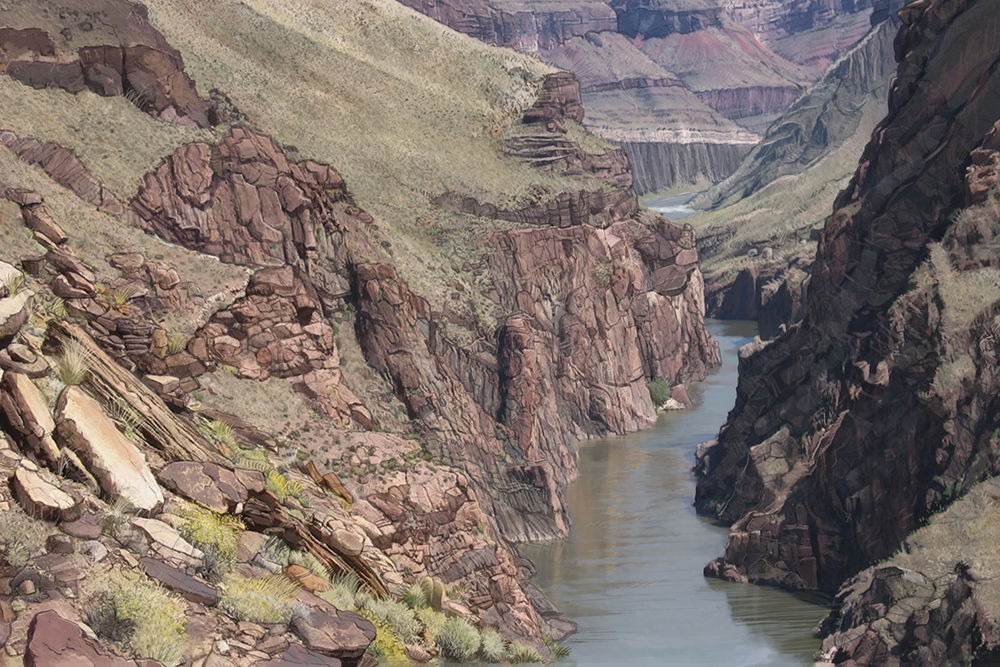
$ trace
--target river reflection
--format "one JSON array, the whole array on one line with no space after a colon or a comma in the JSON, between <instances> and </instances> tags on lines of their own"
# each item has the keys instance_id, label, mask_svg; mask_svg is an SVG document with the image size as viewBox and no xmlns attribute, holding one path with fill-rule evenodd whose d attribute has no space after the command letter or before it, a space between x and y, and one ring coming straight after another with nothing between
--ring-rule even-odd
<instances>
[{"instance_id":1,"label":"river reflection","mask_svg":"<svg viewBox=\"0 0 1000 667\"><path fill-rule=\"evenodd\" d=\"M703 579L702 565L723 551L727 530L695 514L692 506L695 482L690 470L698 443L714 438L734 403L737 374L737 349L755 333L749 323L713 322L709 326L723 349L723 367L691 392L695 409L664 415L652 430L623 437L581 444L580 477L568 490L568 503L573 522L572 535L564 541L520 548L538 567L537 583L559 606L565 615L579 623L579 632L564 642L574 652L564 665L807 665L820 645L810 631L825 614L824 607L779 590Z\"/></svg>"}]
</instances>

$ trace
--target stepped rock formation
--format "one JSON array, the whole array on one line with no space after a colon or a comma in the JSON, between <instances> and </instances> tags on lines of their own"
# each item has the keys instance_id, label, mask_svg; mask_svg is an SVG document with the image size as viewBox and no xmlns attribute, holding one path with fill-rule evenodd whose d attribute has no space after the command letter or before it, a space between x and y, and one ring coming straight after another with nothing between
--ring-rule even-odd
<instances>
[{"instance_id":1,"label":"stepped rock formation","mask_svg":"<svg viewBox=\"0 0 1000 667\"><path fill-rule=\"evenodd\" d=\"M412 266L431 247L441 265L454 261L452 246L372 212L331 164L343 157L318 143L300 148L278 142L293 124L268 130L220 89L204 97L184 63L203 63L207 55L173 48L156 26L177 27L187 8L154 4L152 12L122 0L2 10L2 94L26 104L9 110L12 130L0 132L0 211L6 263L0 265L0 507L41 536L26 546L0 535L20 613L0 620L11 654L43 654L30 630L81 621L102 575L163 585L187 624L180 645L192 660L238 664L363 664L376 631L391 632L353 591L336 605L325 597L344 573L376 597L397 597L410 587L429 581L441 611L528 642L549 656L545 638L559 639L574 629L528 581L532 569L511 543L566 535L563 489L576 473L577 440L647 427L657 416L647 384L658 377L676 386L699 380L720 360L717 346L704 329L704 294L693 230L640 209L625 152L583 132L580 86L573 76L467 40L447 37L437 24L386 1L352 9L340 37L369 42L348 30L358 16L404 27L418 48L445 49L471 73L535 94L514 104L493 90L472 89L476 140L457 132L449 137L492 164L525 192L500 202L463 175L420 174L425 211L475 230L482 257L461 256L464 281L448 280L449 291L430 295ZM293 588L283 622L248 622L237 598L242 577ZM102 642L80 644L96 657L138 652L121 631L90 617ZM610 9L590 17L553 11L550 29L569 36L575 24L614 16ZM414 115L421 123L460 115L435 81L432 113ZM70 132L52 120L78 103L96 111ZM439 649L422 631L406 652L433 656ZM197 9L206 25L245 4ZM413 195L383 168L377 187ZM21 510L39 510L65 523L32 522ZM73 378L63 365L75 359L85 370ZM90 49L108 55L92 72ZM96 80L98 69L106 90L73 82ZM428 72L410 71L417 92ZM157 44L155 58L131 50ZM118 93L138 108L105 99Z\"/></svg>"},{"instance_id":2,"label":"stepped rock formation","mask_svg":"<svg viewBox=\"0 0 1000 667\"><path fill-rule=\"evenodd\" d=\"M697 508L733 523L725 555L705 568L707 573L770 584L834 592L850 576L897 551L914 529L977 483L996 474L995 350L997 193L995 189L1000 110L1000 18L990 2L939 0L910 4L901 11L902 28L895 42L900 68L891 88L888 117L877 128L848 189L841 194L822 234L811 280L805 319L776 340L744 350L737 405L717 439L700 452ZM915 657L918 664L932 664L943 655L930 639L951 631L956 652L974 631L965 612L931 611L942 594L955 609L966 594L959 580L954 591L916 595L906 607L916 615L912 631L931 624L911 641L931 641L931 650ZM888 593L863 594L871 579L897 576L879 571L862 575L842 593L844 617L835 624L841 633L881 616L879 604L902 584L887 583ZM833 640L845 653L835 657L862 660L882 655L862 630ZM928 556L961 573L965 556L961 544L937 542ZM902 639L901 629L871 623L887 651ZM978 641L992 648L995 635L985 632Z\"/></svg>"},{"instance_id":3,"label":"stepped rock formation","mask_svg":"<svg viewBox=\"0 0 1000 667\"><path fill-rule=\"evenodd\" d=\"M485 41L537 54L545 61L578 75L588 111L587 125L602 136L624 147L636 171L636 188L641 194L667 188L706 186L730 174L776 114L785 110L827 67L855 45L866 33L872 0L854 2L804 1L791 4L771 1L699 0L689 2L624 0L528 3L517 0L402 0L407 5L459 31Z\"/></svg>"}]
</instances>

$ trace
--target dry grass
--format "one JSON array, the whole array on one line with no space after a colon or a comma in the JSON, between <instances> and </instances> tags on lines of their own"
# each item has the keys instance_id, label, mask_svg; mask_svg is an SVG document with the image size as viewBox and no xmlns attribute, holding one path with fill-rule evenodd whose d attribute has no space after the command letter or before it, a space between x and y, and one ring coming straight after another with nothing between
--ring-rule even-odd
<instances>
[{"instance_id":1,"label":"dry grass","mask_svg":"<svg viewBox=\"0 0 1000 667\"><path fill-rule=\"evenodd\" d=\"M108 264L106 257L114 253L141 252L148 258L173 267L191 284L198 303L172 314L168 323L171 330L188 336L213 311L234 301L234 291L241 291L247 280L247 270L236 266L222 264L214 258L165 243L104 213L57 184L39 169L22 162L6 147L0 145L0 187L24 188L39 192L45 199L46 209L69 237L68 244L80 258L95 270L101 280L108 282L119 277L119 272ZM4 206L0 211L0 258L10 262L23 255L37 254L43 250L28 236L18 213ZM104 146L117 145L104 138Z\"/></svg>"},{"instance_id":2,"label":"dry grass","mask_svg":"<svg viewBox=\"0 0 1000 667\"><path fill-rule=\"evenodd\" d=\"M122 97L102 97L88 91L75 95L54 88L38 90L19 83L8 77L0 77L0 107L5 111L0 127L12 131L21 138L34 138L56 142L75 151L95 176L120 198L127 199L137 191L142 175L151 170L167 155L183 144L198 140L213 141L212 132L162 123L143 113Z\"/></svg>"},{"instance_id":3,"label":"dry grass","mask_svg":"<svg viewBox=\"0 0 1000 667\"><path fill-rule=\"evenodd\" d=\"M933 579L953 574L958 563L963 562L969 566L969 573L976 581L976 596L990 618L1000 617L1000 578L996 577L1000 569L1000 551L996 547L1000 542L1000 503L997 499L1000 494L996 480L992 480L973 487L965 496L931 519L928 525L906 538L910 548L909 553L899 553L890 559L891 564L918 571Z\"/></svg>"}]
</instances>

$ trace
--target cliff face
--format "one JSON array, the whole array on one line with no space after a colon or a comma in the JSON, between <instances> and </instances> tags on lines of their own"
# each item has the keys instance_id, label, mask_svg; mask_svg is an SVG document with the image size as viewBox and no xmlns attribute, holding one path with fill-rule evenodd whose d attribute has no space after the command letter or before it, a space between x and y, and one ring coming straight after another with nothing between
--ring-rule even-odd
<instances>
[{"instance_id":1,"label":"cliff face","mask_svg":"<svg viewBox=\"0 0 1000 667\"><path fill-rule=\"evenodd\" d=\"M715 442L702 453L697 499L699 509L734 523L725 555L705 569L711 573L798 588L833 591L850 575L895 551L908 533L964 489L997 472L992 451L996 422L990 329L997 311L991 283L996 259L991 240L997 220L990 187L1000 86L996 57L1000 26L989 2L944 1L912 4L900 12L904 26L895 42L900 66L889 97L889 115L876 130L850 185L840 196L821 236L804 321L771 343L747 350L742 362L737 406Z\"/></svg>"},{"instance_id":2,"label":"cliff face","mask_svg":"<svg viewBox=\"0 0 1000 667\"><path fill-rule=\"evenodd\" d=\"M484 2L409 0L405 3L453 28L478 38L536 53L547 62L576 73L583 84L583 99L589 110L587 125L605 138L630 147L630 155L666 153L668 168L642 168L643 176L636 182L640 194L665 188L699 187L731 172L735 156L757 142L760 133L801 94L805 85L819 77L828 65L856 44L867 32L870 4L817 2L787 3L742 3L699 0L678 3L649 0L617 0L601 3L536 3L529 6L514 0L491 0ZM565 21L555 26L553 10L558 7ZM698 164L682 157L698 155ZM612 12L610 16L599 11L598 5ZM518 21L507 20L514 15L524 18Z\"/></svg>"},{"instance_id":3,"label":"cliff face","mask_svg":"<svg viewBox=\"0 0 1000 667\"><path fill-rule=\"evenodd\" d=\"M155 1L150 14L118 0L106 1L98 34L80 8L50 6L0 13L4 61L21 63L0 80L11 129L0 132L0 215L4 215L0 292L0 500L47 519L99 521L119 496L145 512L131 537L90 529L68 538L71 549L114 549L107 563L131 573L144 555L142 571L179 591L188 634L176 642L195 661L209 656L220 639L234 645L222 659L245 665L273 660L358 663L375 634L390 635L362 596L332 603L315 596L340 585L330 575L344 572L379 596L422 584L435 609L539 646L572 630L534 587L510 542L558 537L568 530L562 490L575 473L577 439L644 428L656 418L647 383L657 377L676 385L700 379L720 358L703 325L704 295L693 231L639 210L625 153L583 132L580 86L572 76L456 36L390 2L327 9L322 26L337 25L337 49L315 36L311 17L247 13L244 3L225 1L195 10ZM311 49L301 57L337 80L317 85L316 96L349 78L398 86L392 49L445 50L440 63L406 69L411 106L400 111L365 102L363 132L331 150L330 126L344 139L358 119L332 104L316 137L316 119L301 109L273 108L283 97L246 92L262 81L275 88L288 84L287 57L257 46L269 41ZM164 105L122 93L94 96L57 78L24 80L17 72L43 70L53 54L38 45L70 38L79 27L87 36L62 48L68 70L88 72L73 48L121 49L144 40L164 47L155 68L115 70L128 80L151 77L149 90L163 92ZM303 613L255 636L216 607L232 576L265 578L289 579ZM59 564L33 546L25 563L4 565L3 576L39 582L9 630L15 652L34 655L47 640L35 628L56 598L37 573ZM155 540L184 523L189 500L226 516L213 520L239 526L240 556L230 563L187 541L172 551ZM463 167L443 160L439 170L398 168L398 127L423 123L422 137L441 131ZM79 347L90 365L82 386L62 391L50 370L65 351ZM217 21L235 41L208 54L197 51ZM359 72L339 59L370 48L386 61ZM57 610L62 619L79 620L91 596L83 589ZM346 156L372 180L348 178L328 163ZM438 650L422 633L405 648L419 657ZM93 655L137 648L87 643ZM404 223L396 200L423 216ZM388 32L377 36L356 27L360 18ZM497 174L522 191L496 190ZM458 62L465 77L439 73ZM297 148L273 138L299 136ZM42 522L43 544L56 525ZM81 547L81 534L101 544Z\"/></svg>"}]
</instances>

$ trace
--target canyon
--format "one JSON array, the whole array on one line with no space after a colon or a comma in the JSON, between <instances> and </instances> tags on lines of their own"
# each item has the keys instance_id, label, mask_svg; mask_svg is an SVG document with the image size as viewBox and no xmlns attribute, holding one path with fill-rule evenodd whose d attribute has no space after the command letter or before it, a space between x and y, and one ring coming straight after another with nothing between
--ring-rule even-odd
<instances>
[{"instance_id":1,"label":"canyon","mask_svg":"<svg viewBox=\"0 0 1000 667\"><path fill-rule=\"evenodd\" d=\"M772 122L833 64L868 34L873 8L879 12L878 23L890 12L867 2L742 2L734 0L711 0L688 2L617 0L610 1L525 3L517 0L407 0L403 3L471 37L539 56L544 61L576 74L581 83L588 128L623 147L632 163L638 192L700 190L730 175Z\"/></svg>"}]
</instances>

